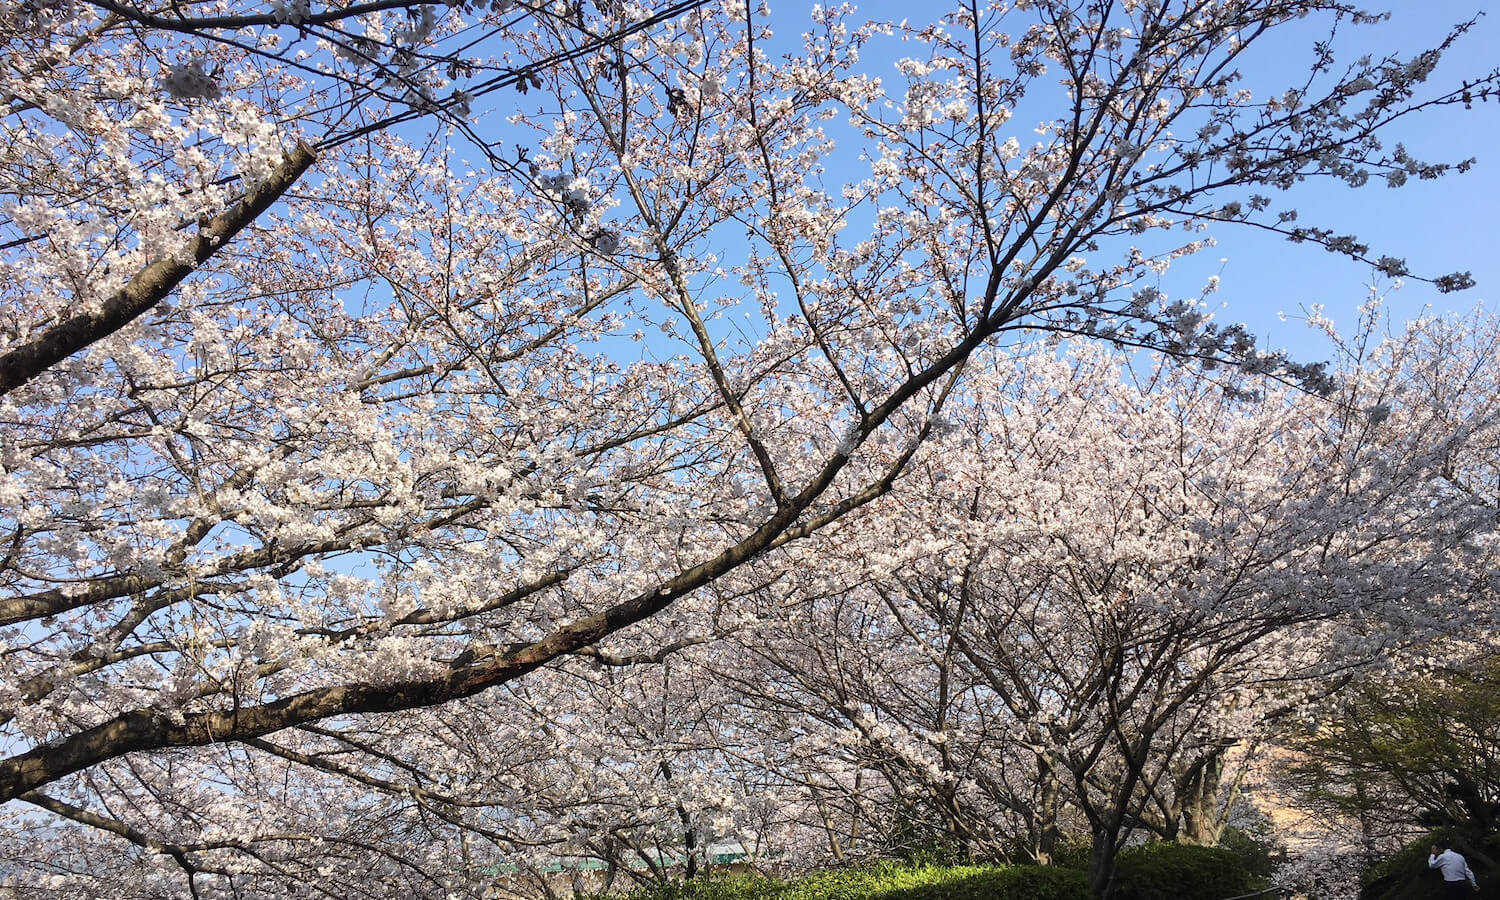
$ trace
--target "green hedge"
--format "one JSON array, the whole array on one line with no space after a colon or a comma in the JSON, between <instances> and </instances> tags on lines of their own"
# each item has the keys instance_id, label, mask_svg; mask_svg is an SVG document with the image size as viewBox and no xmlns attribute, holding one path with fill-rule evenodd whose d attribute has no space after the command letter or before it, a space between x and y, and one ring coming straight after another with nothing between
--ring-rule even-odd
<instances>
[{"instance_id":1,"label":"green hedge","mask_svg":"<svg viewBox=\"0 0 1500 900\"><path fill-rule=\"evenodd\" d=\"M1076 869L1030 865L1018 865L992 870L979 892L970 896L1003 900L1081 900L1088 897L1087 880L1083 871Z\"/></svg>"},{"instance_id":2,"label":"green hedge","mask_svg":"<svg viewBox=\"0 0 1500 900\"><path fill-rule=\"evenodd\" d=\"M1363 874L1360 895L1363 900L1426 900L1440 887L1435 883L1440 877L1432 873L1427 866L1429 847L1433 841L1429 835L1410 843L1394 854L1371 867Z\"/></svg>"},{"instance_id":3,"label":"green hedge","mask_svg":"<svg viewBox=\"0 0 1500 900\"><path fill-rule=\"evenodd\" d=\"M940 866L882 862L855 868L824 871L790 883L759 876L741 875L672 883L659 888L632 892L627 900L1089 900L1085 873L1079 869L1056 866ZM1118 900L1222 900L1266 887L1267 881L1253 870L1243 849L1158 843L1129 848L1119 855L1116 879Z\"/></svg>"},{"instance_id":4,"label":"green hedge","mask_svg":"<svg viewBox=\"0 0 1500 900\"><path fill-rule=\"evenodd\" d=\"M1159 843L1129 848L1121 852L1117 860L1116 876L1119 900L1219 900L1252 892L1266 885L1248 870L1240 854L1225 848Z\"/></svg>"},{"instance_id":5,"label":"green hedge","mask_svg":"<svg viewBox=\"0 0 1500 900\"><path fill-rule=\"evenodd\" d=\"M627 900L763 900L777 896L787 886L778 880L754 875L732 875L723 877L702 878L689 881L671 882L656 888L634 890L626 895ZM611 895L601 895L597 900L615 900Z\"/></svg>"},{"instance_id":6,"label":"green hedge","mask_svg":"<svg viewBox=\"0 0 1500 900\"><path fill-rule=\"evenodd\" d=\"M1427 866L1430 848L1437 839L1436 835L1425 835L1368 868L1361 879L1360 900L1429 900L1442 894L1441 874ZM1490 854L1476 851L1462 840L1455 840L1455 849L1465 854L1481 888L1479 893L1470 895L1479 900L1497 900L1500 896L1500 868L1487 868L1480 857Z\"/></svg>"},{"instance_id":7,"label":"green hedge","mask_svg":"<svg viewBox=\"0 0 1500 900\"><path fill-rule=\"evenodd\" d=\"M1088 900L1085 875L1077 870L1035 866L914 866L891 863L880 863L857 868L823 872L789 883L756 876L738 876L674 883L655 889L631 893L630 900Z\"/></svg>"},{"instance_id":8,"label":"green hedge","mask_svg":"<svg viewBox=\"0 0 1500 900\"><path fill-rule=\"evenodd\" d=\"M852 869L821 872L788 885L775 900L905 900L927 900L939 897L967 898L979 895L972 892L972 883L983 878L991 869L975 866L905 865L897 863L880 863Z\"/></svg>"}]
</instances>

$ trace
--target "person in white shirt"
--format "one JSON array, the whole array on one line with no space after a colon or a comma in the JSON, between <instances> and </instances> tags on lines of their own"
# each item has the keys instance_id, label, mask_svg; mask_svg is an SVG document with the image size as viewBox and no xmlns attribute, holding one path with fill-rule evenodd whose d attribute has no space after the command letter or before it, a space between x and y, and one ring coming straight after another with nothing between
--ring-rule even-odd
<instances>
[{"instance_id":1,"label":"person in white shirt","mask_svg":"<svg viewBox=\"0 0 1500 900\"><path fill-rule=\"evenodd\" d=\"M1475 891L1479 890L1475 876L1463 856L1451 848L1446 841L1432 846L1429 858L1429 868L1440 870L1447 890L1447 897L1451 900L1460 900L1464 897L1466 884Z\"/></svg>"}]
</instances>

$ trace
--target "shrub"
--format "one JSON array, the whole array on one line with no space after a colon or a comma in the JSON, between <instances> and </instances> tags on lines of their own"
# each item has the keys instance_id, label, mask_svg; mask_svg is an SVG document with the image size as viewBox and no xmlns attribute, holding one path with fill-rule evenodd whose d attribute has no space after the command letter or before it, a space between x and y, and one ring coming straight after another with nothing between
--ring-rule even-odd
<instances>
[{"instance_id":1,"label":"shrub","mask_svg":"<svg viewBox=\"0 0 1500 900\"><path fill-rule=\"evenodd\" d=\"M963 865L972 861L963 841L955 835L921 816L920 811L911 807L896 811L889 833L889 842L882 854L913 868Z\"/></svg>"},{"instance_id":2,"label":"shrub","mask_svg":"<svg viewBox=\"0 0 1500 900\"><path fill-rule=\"evenodd\" d=\"M1086 837L1074 836L1067 836L1059 840L1053 851L1051 860L1053 865L1086 871L1089 865L1092 849L1091 841Z\"/></svg>"},{"instance_id":3,"label":"shrub","mask_svg":"<svg viewBox=\"0 0 1500 900\"><path fill-rule=\"evenodd\" d=\"M1241 865L1252 878L1268 881L1272 875L1286 860L1286 849L1276 841L1273 835L1263 831L1251 831L1228 826L1224 831L1217 846L1233 853Z\"/></svg>"},{"instance_id":4,"label":"shrub","mask_svg":"<svg viewBox=\"0 0 1500 900\"><path fill-rule=\"evenodd\" d=\"M1116 876L1119 900L1218 900L1251 892L1261 886L1246 868L1236 852L1224 848L1162 843L1127 848L1118 856Z\"/></svg>"},{"instance_id":5,"label":"shrub","mask_svg":"<svg viewBox=\"0 0 1500 900\"><path fill-rule=\"evenodd\" d=\"M903 866L886 864L842 873L824 873L795 884L776 900L1088 900L1086 880L1082 872L1041 866Z\"/></svg>"},{"instance_id":6,"label":"shrub","mask_svg":"<svg viewBox=\"0 0 1500 900\"><path fill-rule=\"evenodd\" d=\"M757 875L730 875L723 877L702 878L689 881L676 881L655 887L637 889L624 895L625 900L771 900L786 890L787 885L779 880ZM595 900L615 900L609 895L602 895Z\"/></svg>"},{"instance_id":7,"label":"shrub","mask_svg":"<svg viewBox=\"0 0 1500 900\"><path fill-rule=\"evenodd\" d=\"M883 862L859 868L819 873L788 886L788 891L776 900L909 900L924 898L976 896L967 892L963 885L993 870L985 867L967 866L906 865L893 862Z\"/></svg>"},{"instance_id":8,"label":"shrub","mask_svg":"<svg viewBox=\"0 0 1500 900\"><path fill-rule=\"evenodd\" d=\"M822 872L789 884L767 878L743 876L678 883L632 893L629 900L1088 900L1086 880L1082 871L1038 866L916 866L886 862L857 868Z\"/></svg>"},{"instance_id":9,"label":"shrub","mask_svg":"<svg viewBox=\"0 0 1500 900\"><path fill-rule=\"evenodd\" d=\"M1441 875L1427 866L1430 848L1439 835L1429 834L1417 839L1368 868L1361 879L1360 900L1427 900L1440 892ZM1500 869L1487 867L1483 861L1490 853L1477 851L1460 836L1454 838L1455 848L1465 855L1478 880L1481 890L1476 896L1480 900L1495 900L1500 897Z\"/></svg>"},{"instance_id":10,"label":"shrub","mask_svg":"<svg viewBox=\"0 0 1500 900\"><path fill-rule=\"evenodd\" d=\"M1052 866L1018 865L993 870L984 889L974 896L999 900L1085 900L1089 897L1086 876L1082 870Z\"/></svg>"},{"instance_id":11,"label":"shrub","mask_svg":"<svg viewBox=\"0 0 1500 900\"><path fill-rule=\"evenodd\" d=\"M1408 844L1395 853L1379 861L1366 870L1361 879L1362 884L1360 894L1361 900L1397 900L1403 898L1424 896L1435 888L1436 877L1427 868L1428 848L1433 840L1431 836L1425 836Z\"/></svg>"}]
</instances>

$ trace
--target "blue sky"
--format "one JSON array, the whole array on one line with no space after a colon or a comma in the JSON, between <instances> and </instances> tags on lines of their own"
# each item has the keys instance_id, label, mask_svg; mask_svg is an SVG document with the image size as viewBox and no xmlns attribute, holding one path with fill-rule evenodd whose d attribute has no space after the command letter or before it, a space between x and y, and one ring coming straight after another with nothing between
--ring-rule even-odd
<instances>
[{"instance_id":1,"label":"blue sky","mask_svg":"<svg viewBox=\"0 0 1500 900\"><path fill-rule=\"evenodd\" d=\"M1392 316L1400 321L1414 317L1430 304L1434 311L1467 311L1500 295L1500 211L1500 104L1492 101L1469 110L1453 107L1429 111L1390 131L1387 147L1399 140L1420 159L1436 162L1478 157L1478 164L1467 173L1390 189L1378 180L1359 190L1336 183L1306 183L1294 195L1301 222L1355 234L1371 246L1371 254L1406 258L1412 271L1430 277L1469 269L1478 281L1476 289L1443 295L1427 284L1408 279L1403 289L1387 296ZM1208 275L1220 274L1218 319L1245 322L1266 344L1290 350L1301 359L1326 359L1330 348L1299 321L1304 309L1319 303L1342 328L1353 326L1376 275L1366 267L1309 244L1294 245L1273 234L1228 225L1212 232L1219 246L1167 273L1161 287L1174 296L1194 295ZM1393 7L1390 22L1341 30L1338 61L1350 62L1362 54L1407 56L1439 44L1452 26L1480 14L1484 0L1403 0L1385 5L1370 3L1371 10ZM1288 87L1309 64L1311 43L1326 32L1296 23L1247 61L1244 85L1259 96ZM1500 15L1480 16L1479 23L1446 54L1429 85L1445 85L1484 74L1497 63L1490 49L1500 45ZM911 19L914 23L948 4L914 5L896 0L859 2L859 18ZM791 37L806 22L790 4L776 4L770 20L782 38ZM869 67L885 77L895 75L870 55Z\"/></svg>"},{"instance_id":2,"label":"blue sky","mask_svg":"<svg viewBox=\"0 0 1500 900\"><path fill-rule=\"evenodd\" d=\"M1500 221L1495 204L1500 195L1500 103L1490 102L1466 111L1455 107L1431 111L1398 127L1387 144L1399 139L1420 158L1455 160L1477 156L1478 164L1468 172L1426 182L1414 180L1395 190L1376 184L1357 190L1334 184L1304 187L1296 204L1305 219L1361 236L1375 253L1407 258L1412 270L1428 276L1470 269L1479 285L1467 291L1443 295L1427 284L1411 281L1388 298L1393 315L1403 320L1420 314L1429 303L1435 311L1467 311L1500 296ZM1302 307L1323 303L1336 322L1352 324L1374 276L1368 269L1308 244L1292 245L1276 237L1240 229L1219 229L1213 263L1227 256L1219 298L1227 304L1226 317L1246 322L1275 343L1294 348L1319 349L1300 324L1279 322L1277 313L1297 314ZM1380 52L1411 53L1440 42L1448 27L1477 13L1479 0L1405 0L1397 5L1388 24L1355 30L1348 44ZM1500 17L1486 15L1444 58L1432 81L1438 84L1483 74L1497 62L1491 49L1500 43Z\"/></svg>"},{"instance_id":3,"label":"blue sky","mask_svg":"<svg viewBox=\"0 0 1500 900\"><path fill-rule=\"evenodd\" d=\"M1386 134L1387 147L1399 141L1421 159L1432 162L1479 159L1474 169L1432 181L1411 180L1401 189L1389 189L1380 178L1360 190L1322 179L1297 186L1286 204L1278 197L1275 207L1296 206L1300 225L1314 225L1357 236L1371 247L1370 255L1406 258L1411 272L1430 277L1468 270L1479 282L1472 290L1444 295L1428 284L1408 278L1403 289L1386 294L1392 318L1402 322L1425 310L1466 312L1500 298L1500 216L1494 205L1500 194L1500 103L1491 101L1468 110L1447 106L1401 122ZM1369 268L1310 243L1291 244L1279 235L1226 224L1211 231L1219 246L1176 265L1158 284L1171 297L1196 297L1208 276L1221 276L1214 314L1220 322L1245 322L1266 348L1285 349L1304 362L1329 358L1331 347L1301 321L1306 309L1318 305L1345 330L1353 329L1371 283L1392 287ZM1500 45L1500 14L1480 15L1487 0L1383 0L1393 10L1390 21L1371 26L1342 26L1338 41L1336 71L1363 54L1410 56L1439 44L1453 26L1479 15L1479 23L1445 55L1429 84L1434 90L1487 74L1497 60L1488 49ZM1326 17L1287 25L1259 43L1245 61L1243 86L1262 98L1304 80L1314 41L1326 37ZM798 35L808 27L811 2L771 0L772 54L801 51ZM855 22L870 18L923 23L951 7L952 0L913 5L909 0L856 0ZM904 79L894 69L898 56L925 55L925 47L884 43L867 46L860 68L885 80L888 93L899 95ZM862 141L831 122L827 127L852 165ZM1036 139L1019 113L1013 123L1023 144ZM641 354L646 346L626 346L619 352L627 359ZM836 196L841 173L833 172L826 185ZM718 248L729 259L738 255L733 243ZM1039 106L1025 115L1053 115ZM1371 0L1371 9L1382 9L1382 0ZM1014 30L1025 27L1020 13Z\"/></svg>"}]
</instances>

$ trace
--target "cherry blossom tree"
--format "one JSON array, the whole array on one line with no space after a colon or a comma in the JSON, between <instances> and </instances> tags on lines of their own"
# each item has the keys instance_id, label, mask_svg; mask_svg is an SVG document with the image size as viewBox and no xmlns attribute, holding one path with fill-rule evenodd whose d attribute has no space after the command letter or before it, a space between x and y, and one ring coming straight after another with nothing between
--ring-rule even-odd
<instances>
[{"instance_id":1,"label":"cherry blossom tree","mask_svg":"<svg viewBox=\"0 0 1500 900\"><path fill-rule=\"evenodd\" d=\"M1046 861L1071 825L1092 842L1091 882L1098 896L1110 896L1113 854L1135 830L1204 844L1217 842L1227 811L1224 796L1261 742L1361 672L1441 635L1493 636L1494 492L1459 488L1456 473L1493 471L1497 417L1492 323L1467 328L1432 321L1388 343L1356 348L1358 368L1345 374L1334 402L1283 391L1250 396L1237 376L1197 373L1164 363L1120 372L1120 359L1079 349L1064 357L1040 350L990 366L973 360L965 397L948 406L954 432L930 443L892 494L805 549L820 574L774 593L775 604L801 613L767 628L739 679L807 732L825 793L837 793L845 822L876 820L894 804L983 855L1010 855L1019 842L1029 856ZM876 814L852 781L862 771L888 804ZM796 744L786 766L804 766Z\"/></svg>"},{"instance_id":2,"label":"cherry blossom tree","mask_svg":"<svg viewBox=\"0 0 1500 900\"><path fill-rule=\"evenodd\" d=\"M685 0L652 11L608 3L589 16L582 4L524 5L510 1L440 4L395 0L313 7L309 0L273 0L269 11L256 4L176 3L169 6L102 1L16 5L8 40L21 64L5 92L14 174L7 192L23 200L12 246L40 240L43 233L75 254L72 266L117 271L99 284L42 283L36 300L50 300L12 323L16 338L0 355L0 391L10 390L150 310L293 187L322 150L418 120L437 117L495 160L495 149L470 124L478 97L540 85L540 71L616 45L624 38L704 5L706 0ZM509 35L525 29L534 17L566 26L570 42L537 59L517 60ZM63 264L43 251L23 258L48 268ZM69 203L41 203L43 197L72 197ZM83 252L90 242L106 252ZM196 222L196 235L180 234Z\"/></svg>"},{"instance_id":3,"label":"cherry blossom tree","mask_svg":"<svg viewBox=\"0 0 1500 900\"><path fill-rule=\"evenodd\" d=\"M555 673L578 653L652 657L711 632L722 603L766 585L799 544L888 493L944 418L975 350L1031 327L1237 365L1326 391L1325 373L1258 350L1244 329L1217 325L1196 299L1163 296L1157 278L1172 260L1205 246L1205 224L1248 221L1396 272L1405 264L1294 219L1265 194L1314 178L1389 182L1446 171L1380 144L1381 131L1409 114L1486 95L1496 75L1428 88L1441 50L1338 67L1325 46L1299 82L1254 94L1239 85L1235 64L1280 25L1313 13L1332 25L1370 19L1344 4L1282 0L1195 2L964 7L931 27L853 26L846 11L819 11L802 49L772 60L768 20L735 1L638 31L543 14L502 35L513 60L552 61L525 74L529 107L501 132L525 148L510 156L458 95L441 95L463 66L366 89L341 63L398 66L435 34L462 43L466 10L278 7L271 13L191 8L183 28L166 28L165 13L85 4L16 5L14 47L32 47L37 64L7 67L3 262L5 388L0 404L0 628L0 712L5 738L0 795L140 847L153 877L197 891L235 891L237 877L358 895L358 880L398 879L413 893L447 891L439 835L420 758L402 760L368 734L434 707L465 711ZM893 91L860 65L860 50L899 37L914 49ZM322 830L317 796L349 781L382 794ZM270 784L286 819L250 826ZM355 21L374 46L333 61ZM389 121L438 105L445 128ZM824 122L851 121L855 151L834 145ZM430 860L392 853L382 835L409 848L433 839ZM605 20L642 23L645 9L610 5ZM331 841L365 862L318 860ZM1039 135L1011 120L1042 109ZM314 50L276 49L294 32ZM528 821L497 837L522 844Z\"/></svg>"}]
</instances>

